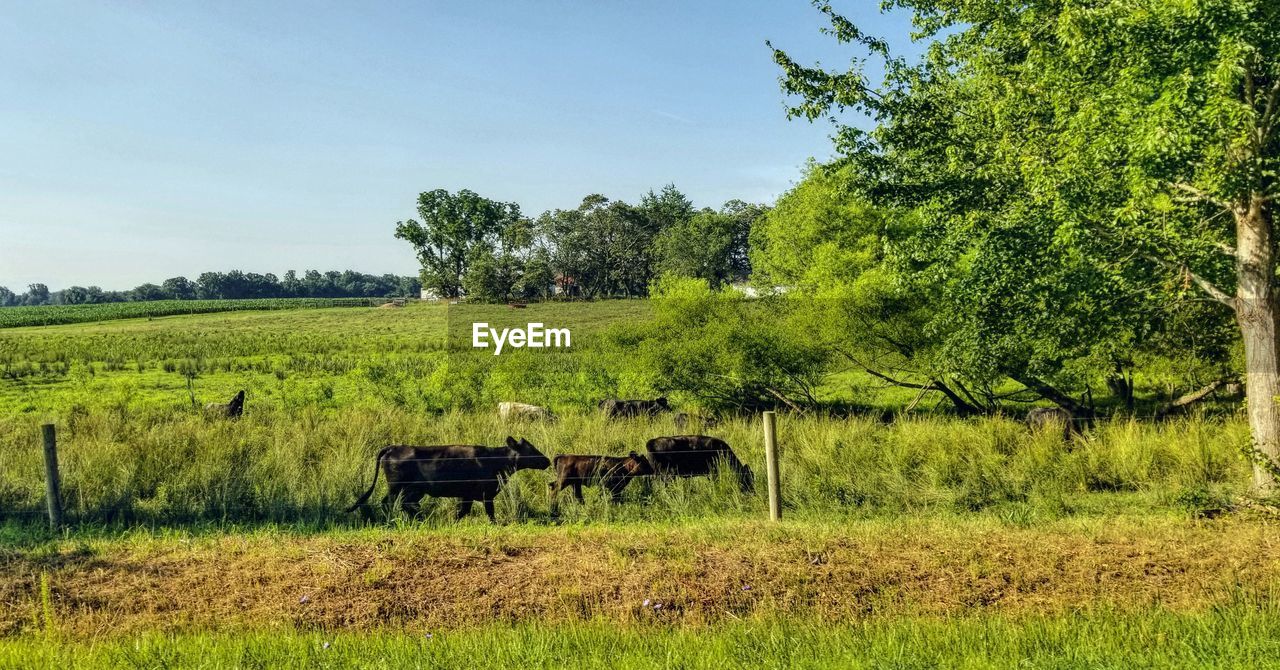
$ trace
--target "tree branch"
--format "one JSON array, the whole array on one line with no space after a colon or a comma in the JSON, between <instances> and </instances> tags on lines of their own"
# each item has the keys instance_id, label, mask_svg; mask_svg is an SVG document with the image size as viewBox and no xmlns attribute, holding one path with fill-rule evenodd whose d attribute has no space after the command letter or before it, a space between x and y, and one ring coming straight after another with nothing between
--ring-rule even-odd
<instances>
[{"instance_id":1,"label":"tree branch","mask_svg":"<svg viewBox=\"0 0 1280 670\"><path fill-rule=\"evenodd\" d=\"M803 415L806 411L797 405L774 388L766 386L765 390L789 407L798 414Z\"/></svg>"},{"instance_id":2,"label":"tree branch","mask_svg":"<svg viewBox=\"0 0 1280 670\"><path fill-rule=\"evenodd\" d=\"M1040 379L1030 375L1016 374L1011 374L1010 377L1036 393L1069 411L1073 417L1084 418L1093 418L1093 412L1056 388Z\"/></svg>"},{"instance_id":3,"label":"tree branch","mask_svg":"<svg viewBox=\"0 0 1280 670\"><path fill-rule=\"evenodd\" d=\"M967 399L967 401L976 407L982 407L982 402L976 398L975 394L970 391L962 381L953 378L952 383Z\"/></svg>"},{"instance_id":4,"label":"tree branch","mask_svg":"<svg viewBox=\"0 0 1280 670\"><path fill-rule=\"evenodd\" d=\"M1179 265L1150 254L1149 259L1158 264L1182 274L1211 298L1220 303L1235 310L1236 302L1232 296L1219 288L1211 282L1190 270L1186 264Z\"/></svg>"},{"instance_id":5,"label":"tree branch","mask_svg":"<svg viewBox=\"0 0 1280 670\"><path fill-rule=\"evenodd\" d=\"M843 356L855 365L873 376L896 386L921 390L922 394L932 390L942 393L946 398L952 402L958 412L962 415L982 414L982 410L980 405L976 403L971 404L962 398L945 383L939 379L931 378L924 384L920 384L899 380L871 368L846 351L833 346L833 350Z\"/></svg>"},{"instance_id":6,"label":"tree branch","mask_svg":"<svg viewBox=\"0 0 1280 670\"><path fill-rule=\"evenodd\" d=\"M1280 97L1280 78L1278 78L1267 93L1265 109L1259 123L1260 144L1265 145L1267 139L1273 129L1277 107L1277 102Z\"/></svg>"},{"instance_id":7,"label":"tree branch","mask_svg":"<svg viewBox=\"0 0 1280 670\"><path fill-rule=\"evenodd\" d=\"M908 406L903 410L903 414L910 413L933 387L933 383L931 382L924 386Z\"/></svg>"},{"instance_id":8,"label":"tree branch","mask_svg":"<svg viewBox=\"0 0 1280 670\"><path fill-rule=\"evenodd\" d=\"M849 360L869 374L893 385L906 388L921 389L927 388L929 384L919 384L895 379L885 374L873 369L847 354L844 354Z\"/></svg>"},{"instance_id":9,"label":"tree branch","mask_svg":"<svg viewBox=\"0 0 1280 670\"><path fill-rule=\"evenodd\" d=\"M1155 416L1157 420L1166 418L1171 415L1182 411L1187 407L1200 401L1207 397L1222 386L1233 380L1228 378L1216 380L1195 391L1183 395L1157 410Z\"/></svg>"},{"instance_id":10,"label":"tree branch","mask_svg":"<svg viewBox=\"0 0 1280 670\"><path fill-rule=\"evenodd\" d=\"M1165 268L1182 274L1211 298L1216 301L1232 309L1236 309L1236 303L1233 297L1203 277L1193 272L1185 263L1179 264L1142 250L1135 250L1142 256L1152 262ZM1094 228L1095 232L1105 238L1116 241L1116 236L1102 228Z\"/></svg>"},{"instance_id":11,"label":"tree branch","mask_svg":"<svg viewBox=\"0 0 1280 670\"><path fill-rule=\"evenodd\" d=\"M1230 212L1234 212L1234 208L1229 204L1216 198L1204 191L1186 183L1173 183L1169 185L1175 189L1183 192L1189 194L1190 198L1178 198L1183 202L1205 202L1222 208Z\"/></svg>"}]
</instances>

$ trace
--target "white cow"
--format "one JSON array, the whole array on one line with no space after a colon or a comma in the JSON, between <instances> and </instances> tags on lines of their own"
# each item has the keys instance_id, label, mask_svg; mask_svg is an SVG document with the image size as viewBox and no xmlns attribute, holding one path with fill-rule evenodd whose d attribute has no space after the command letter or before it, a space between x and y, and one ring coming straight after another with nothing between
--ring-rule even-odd
<instances>
[{"instance_id":1,"label":"white cow","mask_svg":"<svg viewBox=\"0 0 1280 670\"><path fill-rule=\"evenodd\" d=\"M548 420L554 417L548 408L530 404L515 402L500 402L498 406L499 415L504 421L517 420Z\"/></svg>"}]
</instances>

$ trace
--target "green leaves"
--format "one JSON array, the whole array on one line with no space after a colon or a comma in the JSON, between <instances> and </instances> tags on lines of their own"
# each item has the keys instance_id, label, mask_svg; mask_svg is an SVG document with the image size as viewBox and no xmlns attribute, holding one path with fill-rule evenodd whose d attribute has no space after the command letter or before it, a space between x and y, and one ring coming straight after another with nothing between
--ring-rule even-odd
<instances>
[{"instance_id":1,"label":"green leaves","mask_svg":"<svg viewBox=\"0 0 1280 670\"><path fill-rule=\"evenodd\" d=\"M443 188L419 194L417 206L420 221L412 219L396 223L395 238L405 240L414 246L422 264L422 281L424 288L434 290L444 297L458 297L462 291L463 278L472 260L481 251L499 249L506 243L519 243L520 237L516 228L522 221L518 205L490 200L464 188L453 195Z\"/></svg>"},{"instance_id":2,"label":"green leaves","mask_svg":"<svg viewBox=\"0 0 1280 670\"><path fill-rule=\"evenodd\" d=\"M734 291L716 292L699 279L665 277L657 282L652 301L654 314L650 320L611 331L609 339L620 358L632 362L624 374L624 387L640 391L677 392L709 408L747 408L770 407L784 401L808 405L827 368L830 356L808 329L801 304L779 297L772 299L750 299Z\"/></svg>"},{"instance_id":3,"label":"green leaves","mask_svg":"<svg viewBox=\"0 0 1280 670\"><path fill-rule=\"evenodd\" d=\"M858 253L876 245L856 241L866 221L841 215L801 188L781 201L776 214L796 227L781 236L794 244L768 246L770 234L762 231L761 274L783 277L802 287L839 286L852 312L863 311L872 292L853 290L866 277L892 276L928 309L920 330L936 339L909 357L915 368L987 383L1030 375L1069 383L1078 361L1126 365L1169 327L1199 332L1198 341L1219 341L1225 310L1192 323L1175 318L1190 287L1214 284L1232 291L1231 207L1273 189L1277 146L1272 119L1280 115L1279 51L1280 13L1271 3L1242 0L1055 0L1022 4L991 0L897 0L886 5L912 12L920 33L934 38L922 60L907 64L821 3L838 41L860 48L847 71L831 72L805 66L776 50L784 92L800 99L791 112L812 119L850 110L870 116L874 126L837 123L836 146L843 156L828 174L826 191L855 193L882 212L912 212L918 224L883 250L880 260ZM865 75L865 57L882 62L885 80L874 87ZM1199 347L1221 361L1223 346ZM1163 344L1188 338L1158 338Z\"/></svg>"}]
</instances>

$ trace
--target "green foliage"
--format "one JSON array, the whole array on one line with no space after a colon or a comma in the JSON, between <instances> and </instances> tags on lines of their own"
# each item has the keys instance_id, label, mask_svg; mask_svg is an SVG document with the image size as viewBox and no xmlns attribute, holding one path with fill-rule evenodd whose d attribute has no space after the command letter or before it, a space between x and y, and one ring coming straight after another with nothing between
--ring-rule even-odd
<instances>
[{"instance_id":1,"label":"green foliage","mask_svg":"<svg viewBox=\"0 0 1280 670\"><path fill-rule=\"evenodd\" d=\"M681 277L702 279L715 289L733 279L733 271L730 261L730 250L734 241L735 221L732 217L704 210L683 221L675 224L663 231L654 241L658 273Z\"/></svg>"},{"instance_id":2,"label":"green foliage","mask_svg":"<svg viewBox=\"0 0 1280 670\"><path fill-rule=\"evenodd\" d=\"M755 283L759 285L794 287L816 295L834 286L853 284L863 279L864 274L881 267L884 260L890 224L896 224L893 218L867 204L866 200L843 186L852 176L849 170L829 171L811 164L803 181L779 198L775 206L760 219L751 231L751 252Z\"/></svg>"},{"instance_id":3,"label":"green foliage","mask_svg":"<svg viewBox=\"0 0 1280 670\"><path fill-rule=\"evenodd\" d=\"M642 210L620 201L611 201L602 195L594 194L585 198L577 209L546 212L538 219L538 226L544 238L551 262L564 281L563 288L571 294L592 298L614 295L638 296L644 294L653 272L651 250L654 237L660 229L662 218L651 218ZM674 215L664 206L662 215Z\"/></svg>"},{"instance_id":4,"label":"green foliage","mask_svg":"<svg viewBox=\"0 0 1280 670\"><path fill-rule=\"evenodd\" d=\"M549 298L552 288L556 282L556 276L550 253L544 248L536 248L524 264L523 272L513 288L520 297L543 299Z\"/></svg>"},{"instance_id":5,"label":"green foliage","mask_svg":"<svg viewBox=\"0 0 1280 670\"><path fill-rule=\"evenodd\" d=\"M469 300L484 302L499 302L504 301L515 295L518 286L531 283L524 279L524 265L521 259L514 254L509 252L497 254L488 249L478 249L473 253L467 270L462 279L461 288Z\"/></svg>"},{"instance_id":6,"label":"green foliage","mask_svg":"<svg viewBox=\"0 0 1280 670\"><path fill-rule=\"evenodd\" d=\"M909 211L920 223L893 251L932 293L924 330L936 334L938 347L926 366L979 387L974 394L984 403L996 399L994 389L1010 378L1072 409L1078 404L1060 389L1081 389L1087 376L1129 374L1136 359L1155 355L1186 359L1202 372L1227 364L1229 311L1203 311L1195 321L1178 318L1193 306L1182 300L1189 285L1203 285L1203 277L1185 272L1185 263L1196 263L1206 277L1229 284L1230 263L1217 249L1231 218L1180 197L1201 192L1232 199L1194 176L1258 168L1266 175L1270 158L1229 166L1213 157L1225 147L1238 146L1238 100L1252 72L1258 91L1275 80L1274 14L1255 2L1044 3L1020 6L992 1L965 3L911 0L894 4L914 14L922 36L935 39L916 64L890 55L887 45L820 2L835 39L868 52L884 64L883 81L872 81L861 58L844 73L806 67L775 49L785 90L797 98L792 115L836 120L841 160L830 170L839 190L851 191L886 211ZM839 121L846 109L875 117L872 129ZM1168 345L1189 340L1212 343L1189 352ZM796 267L821 256L802 247ZM1261 92L1250 109L1263 109Z\"/></svg>"},{"instance_id":7,"label":"green foliage","mask_svg":"<svg viewBox=\"0 0 1280 670\"><path fill-rule=\"evenodd\" d=\"M829 355L794 319L796 303L784 299L752 300L739 293L714 291L702 280L666 277L655 284L652 319L645 323L614 331L612 346L617 353L632 351L632 368L645 386L659 391L679 391L711 407L753 408L795 401L809 403L826 370Z\"/></svg>"},{"instance_id":8,"label":"green foliage","mask_svg":"<svg viewBox=\"0 0 1280 670\"><path fill-rule=\"evenodd\" d=\"M691 201L672 184L657 192L649 191L636 206L597 194L587 195L576 209L546 211L535 222L521 217L515 204L494 203L465 190L455 196L443 191L424 192L418 200L422 223L412 220L398 223L396 235L413 243L423 264L423 286L445 297L465 296L472 302L492 303L515 298L548 298L554 286L560 296L593 298L646 295L654 277L662 273L701 278L716 286L747 277L750 267L746 243L752 223L766 209L734 199L719 211L694 209Z\"/></svg>"},{"instance_id":9,"label":"green foliage","mask_svg":"<svg viewBox=\"0 0 1280 670\"><path fill-rule=\"evenodd\" d=\"M702 210L674 222L659 233L654 242L654 253L657 273L705 280L712 288L719 288L725 284L747 278L750 272L749 236L752 225L768 210L740 201L730 201L718 212L708 209Z\"/></svg>"},{"instance_id":10,"label":"green foliage","mask_svg":"<svg viewBox=\"0 0 1280 670\"><path fill-rule=\"evenodd\" d=\"M522 224L518 205L490 200L466 189L454 194L442 189L419 194L417 206L420 221L411 219L397 223L395 236L413 245L422 264L422 283L424 288L435 291L443 297L457 297L461 294L464 278L472 261L482 252L491 251L513 238L511 229Z\"/></svg>"}]
</instances>

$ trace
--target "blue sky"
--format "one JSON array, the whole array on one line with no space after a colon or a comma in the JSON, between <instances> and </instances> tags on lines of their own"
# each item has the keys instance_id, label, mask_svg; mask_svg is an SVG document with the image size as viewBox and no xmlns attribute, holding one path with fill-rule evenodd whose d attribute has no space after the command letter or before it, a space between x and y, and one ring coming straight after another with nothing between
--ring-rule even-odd
<instances>
[{"instance_id":1,"label":"blue sky","mask_svg":"<svg viewBox=\"0 0 1280 670\"><path fill-rule=\"evenodd\" d=\"M391 237L395 221L414 216L414 199L422 190L470 188L488 197L518 202L527 214L574 206L590 192L632 202L649 189L673 182L699 205L717 206L732 197L767 203L793 184L807 158L830 156L829 126L787 120L766 38L802 59L843 65L852 54L819 32L822 16L805 0L465 1L404 3L0 2L0 264L0 284L21 292L33 281L58 289L75 284L117 289L210 270L350 269L415 275L418 266L409 245ZM903 45L909 27L904 18L879 16L872 0L851 0L841 8L863 27Z\"/></svg>"}]
</instances>

